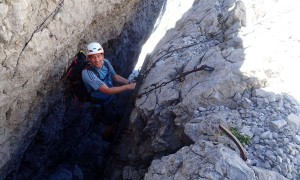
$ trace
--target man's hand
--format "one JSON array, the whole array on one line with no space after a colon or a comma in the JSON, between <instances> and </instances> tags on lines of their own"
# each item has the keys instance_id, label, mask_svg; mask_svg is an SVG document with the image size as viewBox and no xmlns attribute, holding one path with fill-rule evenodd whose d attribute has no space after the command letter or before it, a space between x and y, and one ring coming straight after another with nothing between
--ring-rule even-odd
<instances>
[{"instance_id":1,"label":"man's hand","mask_svg":"<svg viewBox=\"0 0 300 180\"><path fill-rule=\"evenodd\" d=\"M137 83L131 83L126 85L128 88L128 90L133 90L135 88L136 84Z\"/></svg>"}]
</instances>

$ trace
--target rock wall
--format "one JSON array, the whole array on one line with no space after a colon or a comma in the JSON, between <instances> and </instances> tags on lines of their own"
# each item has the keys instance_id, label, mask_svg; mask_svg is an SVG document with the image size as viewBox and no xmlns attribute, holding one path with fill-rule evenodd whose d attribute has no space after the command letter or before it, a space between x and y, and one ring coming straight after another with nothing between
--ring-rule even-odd
<instances>
[{"instance_id":1,"label":"rock wall","mask_svg":"<svg viewBox=\"0 0 300 180\"><path fill-rule=\"evenodd\" d=\"M286 177L290 179L299 179L299 131L295 130L299 123L299 98L296 93L297 89L294 85L299 74L298 69L291 67L298 65L299 52L295 52L294 47L299 47L299 37L295 32L300 29L293 17L298 16L299 3L295 1L276 1L268 0L264 1L206 0L201 1L196 0L192 8L177 22L176 27L168 31L144 65L143 80L131 117L131 124L129 128L133 131L127 138L126 144L131 143L132 147L127 150L128 154L121 157L124 163L123 176L129 179L135 179L139 173L149 165L152 159L156 159L149 168L145 179L189 179L226 177L233 180L237 174L228 172L238 171L243 173L243 179L252 179L262 175L261 171L250 166L254 166L277 172L282 175L273 175L280 179ZM233 149L237 149L235 145L221 133L218 127L220 123L224 124L229 128L237 128L239 132L250 137L251 143L245 146L249 156L247 164L241 164L242 171L230 166L227 171L219 170L206 172L205 167L213 168L220 164L232 163L228 159L223 162L215 161L207 166L200 165L201 161L206 161L206 155L200 155L199 161L192 161L194 157L187 158L188 149L192 149L196 146L185 147L178 151L176 155L164 156L174 153L181 147L203 140L221 143ZM191 72L204 64L214 67L214 71L201 71ZM176 157L183 158L177 161ZM267 175L269 171L263 170Z\"/></svg>"},{"instance_id":2,"label":"rock wall","mask_svg":"<svg viewBox=\"0 0 300 180\"><path fill-rule=\"evenodd\" d=\"M145 175L145 179L160 178L213 178L222 177L233 178L237 176L247 179L258 178L273 178L284 179L282 175L290 179L298 179L300 170L299 158L300 146L299 129L300 125L298 97L293 86L294 82L299 75L297 70L299 53L295 47L299 47L299 28L293 20L299 15L297 0L279 1L267 0L263 1L225 0L195 0L193 7L177 22L176 27L168 31L155 50L147 59L143 72L143 83L139 91L136 106L131 115L130 134L125 137L120 145L123 154L117 174L126 179L136 179ZM142 42L148 35L145 31L147 27L152 28L153 18L149 24L146 17L152 16L151 6L160 7L159 3L150 0L140 1L130 1L112 0L108 2L93 1L55 0L44 2L29 0L16 0L8 1L0 0L0 61L1 65L0 78L0 179L4 179L7 174L17 169L20 159L39 128L46 131L56 120L61 124L47 132L59 132L63 126L62 117L54 114L65 114L65 96L61 79L75 52L91 41L97 41L103 44L114 63L121 59L118 69L127 64L129 69L125 69L121 74L128 74ZM245 146L249 156L247 163L241 161L235 152L229 149L237 150L235 145L218 130L219 123L236 128L251 138L251 143ZM198 71L189 73L204 64L214 67L214 72ZM133 23L129 21L139 17L142 23ZM220 168L220 164L225 164L226 170ZM75 166L74 175L80 171ZM211 170L201 169L203 167L213 168ZM122 51L129 47L130 51ZM59 109L53 109L58 104ZM58 137L54 134L52 140Z\"/></svg>"},{"instance_id":3,"label":"rock wall","mask_svg":"<svg viewBox=\"0 0 300 180\"><path fill-rule=\"evenodd\" d=\"M120 44L130 43L131 33L138 33L133 43L139 46L145 39L152 28L156 16L155 12L159 10L160 3L153 2L149 0L143 1L133 0L129 1L115 0L106 2L90 0L86 1L64 0L54 0L45 2L29 0L14 0L10 1L0 1L0 53L2 54L0 58L0 78L1 76L0 90L0 179L10 172L17 168L19 162L22 155L35 135L41 125L41 121L44 117L53 112L53 107L65 108L64 84L61 80L66 69L69 65L76 51L80 48L85 48L86 44L92 41L97 41L101 43L107 48L114 48L105 44L110 40L115 39L120 42L121 36L127 36L127 42L122 41ZM129 66L124 69L125 74L129 72L135 60L127 58ZM139 53L139 47L133 46L136 50L134 53L128 54L134 57ZM54 119L58 121L63 119L52 117L47 119ZM131 23L133 17L139 22ZM136 18L141 14L142 19ZM147 22L142 22L142 20L147 20ZM62 110L58 113L64 113Z\"/></svg>"},{"instance_id":4,"label":"rock wall","mask_svg":"<svg viewBox=\"0 0 300 180\"><path fill-rule=\"evenodd\" d=\"M275 179L286 179L277 173L256 167L252 166L249 167L235 152L230 149L225 147L221 144L215 145L211 142L204 141L200 141L189 147L184 147L174 154L164 157L160 160L154 160L146 174L144 179L154 180L163 179L196 179L200 178L207 179L221 179L225 177L229 179Z\"/></svg>"}]
</instances>

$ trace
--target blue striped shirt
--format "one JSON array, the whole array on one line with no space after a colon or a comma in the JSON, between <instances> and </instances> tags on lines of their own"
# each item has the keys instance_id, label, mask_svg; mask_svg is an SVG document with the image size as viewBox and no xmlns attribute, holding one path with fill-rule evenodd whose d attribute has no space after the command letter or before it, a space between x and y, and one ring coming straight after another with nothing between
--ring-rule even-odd
<instances>
[{"instance_id":1,"label":"blue striped shirt","mask_svg":"<svg viewBox=\"0 0 300 180\"><path fill-rule=\"evenodd\" d=\"M87 68L82 71L82 78L85 85L89 93L90 91L93 98L104 100L108 100L112 97L111 96L103 93L98 90L103 84L106 84L106 86L111 87L113 87L112 77L115 75L116 75L116 73L111 64L107 59L104 59L104 61L108 64L109 70L108 72L108 70L104 64L103 64L102 68L98 68L94 66L90 65L95 69L96 69L99 74L101 79L99 79L95 73L91 70ZM109 75L106 77L109 72L111 74Z\"/></svg>"}]
</instances>

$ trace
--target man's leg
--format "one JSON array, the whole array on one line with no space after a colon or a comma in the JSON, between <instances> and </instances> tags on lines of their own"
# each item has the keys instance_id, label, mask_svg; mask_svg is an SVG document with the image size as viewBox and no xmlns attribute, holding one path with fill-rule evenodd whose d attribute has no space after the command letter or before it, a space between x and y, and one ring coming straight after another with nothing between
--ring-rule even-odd
<instances>
[{"instance_id":1,"label":"man's leg","mask_svg":"<svg viewBox=\"0 0 300 180\"><path fill-rule=\"evenodd\" d=\"M104 114L105 130L103 134L103 137L104 139L109 141L112 140L114 133L120 120L120 116L118 112L118 106L117 108L116 103L115 99L114 99L109 102L109 103L104 105Z\"/></svg>"}]
</instances>

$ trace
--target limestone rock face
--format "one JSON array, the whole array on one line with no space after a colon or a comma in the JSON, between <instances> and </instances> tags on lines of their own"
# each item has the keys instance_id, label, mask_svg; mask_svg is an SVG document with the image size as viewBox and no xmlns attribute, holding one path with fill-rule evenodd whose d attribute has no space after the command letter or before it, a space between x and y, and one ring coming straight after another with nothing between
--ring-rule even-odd
<instances>
[{"instance_id":1,"label":"limestone rock face","mask_svg":"<svg viewBox=\"0 0 300 180\"><path fill-rule=\"evenodd\" d=\"M145 175L145 180L172 179L220 179L224 178L229 179L246 179L244 180L253 179L262 179L269 180L274 179L281 180L285 180L286 178L274 172L270 171L266 171L262 169L255 167L249 167L235 152L228 148L227 148L220 144L218 145L213 145L213 143L205 141L201 141L194 144L189 147L184 147L178 151L174 154L167 156L157 160L152 161L151 165Z\"/></svg>"},{"instance_id":2,"label":"limestone rock face","mask_svg":"<svg viewBox=\"0 0 300 180\"><path fill-rule=\"evenodd\" d=\"M136 0L126 1L122 0L102 1L53 0L49 1L19 0L4 1L0 0L0 7L0 115L0 179L17 165L22 154L26 149L39 127L41 120L52 108L56 104L64 99L63 86L61 79L66 69L69 65L76 51L80 48L85 48L86 44L92 41L96 41L103 43L120 35L125 26L135 14L140 1ZM145 23L142 25L146 26L149 24Z\"/></svg>"},{"instance_id":3,"label":"limestone rock face","mask_svg":"<svg viewBox=\"0 0 300 180\"><path fill-rule=\"evenodd\" d=\"M131 130L130 141L124 141L128 149L123 151L126 155L123 166L129 165L123 169L118 169L118 174L128 179L137 179L143 176L145 171L153 159L162 159L153 161L144 178L149 179L196 179L201 177L214 179L226 177L230 179L284 179L282 175L290 179L298 179L300 170L299 120L299 91L293 86L299 76L299 27L295 17L299 17L299 2L295 0L253 0L195 0L193 5L176 24L174 28L169 30L148 58L142 72L143 80L131 117ZM87 0L54 0L48 1L18 0L0 1L0 166L0 179L4 179L6 175L17 168L21 157L39 128L51 135L50 140L54 148L58 132L62 131L65 107L65 95L61 79L75 52L91 41L99 41L106 48L119 45L119 41L113 38L122 38L125 43L114 49L106 51L123 57L119 65L132 67L131 54L136 58L135 50L139 50L141 43L140 39L146 38L150 22L146 17L153 17L149 9L160 4L156 1L120 0L101 1ZM239 130L241 134L251 136L251 142L245 146L249 159L245 164L235 151L237 147L217 128L220 123ZM62 172L53 172L52 178L61 177L70 178L74 173L78 177L82 177L81 169L74 165L73 170L61 168ZM215 71L197 71L204 64L213 67ZM132 18L142 17L142 23L131 23ZM127 45L134 33L134 43ZM283 125L274 125L274 122L288 122ZM131 30L124 30L125 26L130 26Z\"/></svg>"},{"instance_id":4,"label":"limestone rock face","mask_svg":"<svg viewBox=\"0 0 300 180\"><path fill-rule=\"evenodd\" d=\"M249 153L249 164L240 172L248 172L242 175L246 179L253 179L259 174L249 166L255 166L274 171L290 179L296 179L300 176L298 163L299 147L294 137L300 132L293 132L290 126L275 128L271 122L278 121L288 121L291 114L299 115L299 98L297 94L297 89L294 85L297 81L295 77L299 77L299 71L294 66L298 66L299 52L295 51L294 47L299 47L299 37L296 33L295 29L299 30L298 22L291 20L299 14L293 7L299 7L299 3L295 1L267 1L203 0L195 1L193 5L176 24L174 28L169 30L144 65L143 83L138 93L138 98L135 104L136 108L131 115L132 141L132 147L128 158L134 162L140 162L149 163L149 159L176 152L181 147L200 140L209 140L224 144L232 149L236 149L235 145L221 133L218 127L220 123L224 124L229 128L237 128L240 132L250 136L251 142L245 147ZM148 172L147 179L168 177L172 167L157 167L158 162L154 161ZM212 67L214 71L199 71L188 73L205 64ZM176 179L183 179L194 178L174 171L172 177ZM190 169L180 165L178 171ZM210 174L212 179L218 175ZM215 162L210 166L215 166L219 162ZM188 151L186 147L181 152ZM274 148L279 150L273 153ZM176 159L171 160L176 164Z\"/></svg>"}]
</instances>

